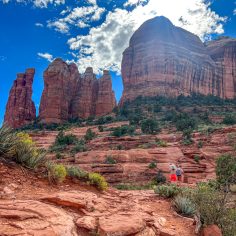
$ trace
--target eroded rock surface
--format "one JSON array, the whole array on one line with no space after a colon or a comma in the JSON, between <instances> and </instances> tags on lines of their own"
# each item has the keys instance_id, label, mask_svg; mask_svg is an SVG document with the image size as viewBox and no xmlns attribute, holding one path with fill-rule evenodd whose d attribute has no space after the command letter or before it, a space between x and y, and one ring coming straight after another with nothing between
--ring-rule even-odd
<instances>
[{"instance_id":1,"label":"eroded rock surface","mask_svg":"<svg viewBox=\"0 0 236 236\"><path fill-rule=\"evenodd\" d=\"M206 47L197 36L179 27L175 27L166 17L157 17L147 21L135 32L130 40L129 47L123 52L122 69L122 74L124 89L122 97L121 104L128 100L132 100L139 96L155 96L159 95L171 97L175 97L181 94L186 95L193 93L198 93L206 95L211 94L225 98L234 98L236 90L235 84L236 76L236 39L224 39L212 42Z\"/></svg>"},{"instance_id":2,"label":"eroded rock surface","mask_svg":"<svg viewBox=\"0 0 236 236\"><path fill-rule=\"evenodd\" d=\"M9 94L8 102L7 103L5 115L4 119L4 123L13 128L18 128L22 126L32 122L36 117L36 111L34 103L32 100L32 87L35 71L35 70L31 68L32 69L27 69L25 73L21 73L17 74L17 78L14 82Z\"/></svg>"},{"instance_id":3,"label":"eroded rock surface","mask_svg":"<svg viewBox=\"0 0 236 236\"><path fill-rule=\"evenodd\" d=\"M103 76L99 79L97 79L91 67L87 68L84 74L81 75L78 71L77 67L74 63L69 65L60 59L56 59L47 69L44 73L44 83L45 85L41 100L39 116L42 123L60 123L70 120L68 119L87 118L90 116L100 116L108 114L112 111L116 104L114 92L112 90L112 86L111 77L108 71L104 71Z\"/></svg>"}]
</instances>

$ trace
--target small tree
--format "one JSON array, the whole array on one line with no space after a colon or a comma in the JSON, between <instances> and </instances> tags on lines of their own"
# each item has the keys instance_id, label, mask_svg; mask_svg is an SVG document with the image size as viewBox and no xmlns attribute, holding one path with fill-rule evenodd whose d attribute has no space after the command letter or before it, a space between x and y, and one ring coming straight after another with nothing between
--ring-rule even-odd
<instances>
[{"instance_id":1,"label":"small tree","mask_svg":"<svg viewBox=\"0 0 236 236\"><path fill-rule=\"evenodd\" d=\"M141 129L143 133L148 134L152 134L156 133L160 131L159 126L157 120L153 119L146 119L142 121L141 124Z\"/></svg>"},{"instance_id":2,"label":"small tree","mask_svg":"<svg viewBox=\"0 0 236 236\"><path fill-rule=\"evenodd\" d=\"M228 189L230 184L235 184L236 182L236 159L234 156L227 154L220 156L217 160L216 165L217 163L216 170L217 180L220 184L224 186Z\"/></svg>"},{"instance_id":3,"label":"small tree","mask_svg":"<svg viewBox=\"0 0 236 236\"><path fill-rule=\"evenodd\" d=\"M95 132L92 131L90 127L89 130L88 128L84 137L85 140L88 141L93 140L91 139L95 138L96 135Z\"/></svg>"}]
</instances>

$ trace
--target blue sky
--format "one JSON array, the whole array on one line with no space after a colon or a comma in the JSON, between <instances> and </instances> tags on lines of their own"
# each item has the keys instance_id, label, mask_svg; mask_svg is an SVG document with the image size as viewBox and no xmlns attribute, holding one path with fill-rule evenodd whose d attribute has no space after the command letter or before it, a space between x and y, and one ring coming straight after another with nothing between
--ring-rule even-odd
<instances>
[{"instance_id":1,"label":"blue sky","mask_svg":"<svg viewBox=\"0 0 236 236\"><path fill-rule=\"evenodd\" d=\"M95 72L98 74L104 69L108 69L112 70L113 86L118 100L122 92L122 83L120 73L120 66L123 50L127 47L129 38L136 29L146 20L159 15L163 15L169 18L175 25L180 26L198 35L203 41L222 35L227 35L232 37L236 37L236 0L215 0L211 1L199 0L85 0L0 0L0 30L1 34L0 41L0 92L1 96L0 103L0 123L2 122L9 91L18 72L24 72L26 68L32 67L36 68L36 72L33 89L34 90L33 99L38 107L43 87L43 72L53 58L60 57L69 62L76 62L81 73L83 73L86 67L93 66Z\"/></svg>"}]
</instances>

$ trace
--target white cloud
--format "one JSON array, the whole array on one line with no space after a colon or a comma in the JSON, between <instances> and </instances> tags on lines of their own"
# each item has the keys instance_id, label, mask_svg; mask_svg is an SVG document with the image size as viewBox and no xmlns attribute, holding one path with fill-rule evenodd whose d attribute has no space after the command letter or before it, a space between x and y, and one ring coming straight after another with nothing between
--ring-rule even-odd
<instances>
[{"instance_id":1,"label":"white cloud","mask_svg":"<svg viewBox=\"0 0 236 236\"><path fill-rule=\"evenodd\" d=\"M180 26L193 33L198 35L202 39L207 38L208 34L215 33L220 34L224 32L222 23L227 19L221 17L211 10L204 0L150 0L144 4L144 1L129 0L126 5L130 5L132 3L136 4L132 10L122 9L115 9L114 11L107 14L106 19L101 25L91 28L87 35L79 35L68 40L69 45L71 50L78 53L76 60L80 71L83 71L86 67L90 65L94 67L95 73L105 68L108 68L119 73L123 50L128 46L129 40L134 31L145 21L156 16L162 15L168 17L176 26Z\"/></svg>"},{"instance_id":2,"label":"white cloud","mask_svg":"<svg viewBox=\"0 0 236 236\"><path fill-rule=\"evenodd\" d=\"M65 4L65 0L14 0L18 3L22 3L26 4L30 2L30 3L32 2L33 3L35 7L42 8L47 8L49 4L57 5L64 4ZM12 0L0 0L1 1L6 4L10 2Z\"/></svg>"},{"instance_id":3,"label":"white cloud","mask_svg":"<svg viewBox=\"0 0 236 236\"><path fill-rule=\"evenodd\" d=\"M67 9L61 12L62 15L68 14L63 18L58 19L54 21L48 21L48 27L53 28L57 31L61 32L62 33L68 33L70 28L70 26L76 26L82 28L89 27L90 25L89 23L93 21L99 21L101 17L104 12L105 12L105 8L101 8L96 5L92 5L94 6L90 6L84 7L86 6L80 7L76 7L71 10L67 8Z\"/></svg>"},{"instance_id":4,"label":"white cloud","mask_svg":"<svg viewBox=\"0 0 236 236\"><path fill-rule=\"evenodd\" d=\"M138 5L146 2L149 0L128 0L124 5L125 7L129 6Z\"/></svg>"},{"instance_id":5,"label":"white cloud","mask_svg":"<svg viewBox=\"0 0 236 236\"><path fill-rule=\"evenodd\" d=\"M50 62L54 61L53 60L53 56L51 54L47 53L37 53L38 56L47 60Z\"/></svg>"},{"instance_id":6,"label":"white cloud","mask_svg":"<svg viewBox=\"0 0 236 236\"><path fill-rule=\"evenodd\" d=\"M65 0L33 0L33 2L36 7L43 8L47 8L48 6L48 4L52 4L56 5L65 4Z\"/></svg>"},{"instance_id":7,"label":"white cloud","mask_svg":"<svg viewBox=\"0 0 236 236\"><path fill-rule=\"evenodd\" d=\"M235 8L233 14L236 15L236 10Z\"/></svg>"},{"instance_id":8,"label":"white cloud","mask_svg":"<svg viewBox=\"0 0 236 236\"><path fill-rule=\"evenodd\" d=\"M41 23L37 23L39 22L35 23L35 26L43 28L45 26Z\"/></svg>"}]
</instances>

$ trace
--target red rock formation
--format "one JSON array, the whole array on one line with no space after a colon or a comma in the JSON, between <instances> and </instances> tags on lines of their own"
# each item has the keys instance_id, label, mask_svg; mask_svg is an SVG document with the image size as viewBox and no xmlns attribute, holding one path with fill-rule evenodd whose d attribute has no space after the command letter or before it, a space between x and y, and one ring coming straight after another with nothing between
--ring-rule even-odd
<instances>
[{"instance_id":1,"label":"red rock formation","mask_svg":"<svg viewBox=\"0 0 236 236\"><path fill-rule=\"evenodd\" d=\"M235 96L235 89L234 82L236 79L235 70L236 66L235 62L236 52L236 40L225 40L213 43L206 47L197 36L181 28L174 26L166 17L157 17L147 21L135 32L130 41L129 46L123 53L122 68L122 73L124 88L121 104L125 101L134 99L138 96L154 96L159 95L175 97L181 94L186 95L193 93L200 93L206 95L211 94L225 98L231 98Z\"/></svg>"},{"instance_id":2,"label":"red rock formation","mask_svg":"<svg viewBox=\"0 0 236 236\"><path fill-rule=\"evenodd\" d=\"M112 90L111 79L109 73L107 70L101 79L97 79L91 67L88 67L83 75L80 75L75 64L68 65L60 59L56 59L48 68L44 73L44 78L45 86L42 97L40 107L40 118L43 123L60 123L66 121L71 118L86 118L90 116L102 116L112 111L116 104L114 93Z\"/></svg>"},{"instance_id":3,"label":"red rock formation","mask_svg":"<svg viewBox=\"0 0 236 236\"><path fill-rule=\"evenodd\" d=\"M21 73L17 74L17 79L15 80L10 92L7 104L6 109L4 120L4 123L8 125L13 128L18 128L31 122L36 118L36 111L34 103L31 98L32 96L32 86L35 70L31 68L32 69L27 69L25 73Z\"/></svg>"},{"instance_id":4,"label":"red rock formation","mask_svg":"<svg viewBox=\"0 0 236 236\"><path fill-rule=\"evenodd\" d=\"M218 69L218 72L223 79L222 88L222 97L224 98L228 98L232 99L235 97L236 89L236 39L228 38L221 38L220 40L216 40L211 42L207 45L207 50L215 62Z\"/></svg>"}]
</instances>

